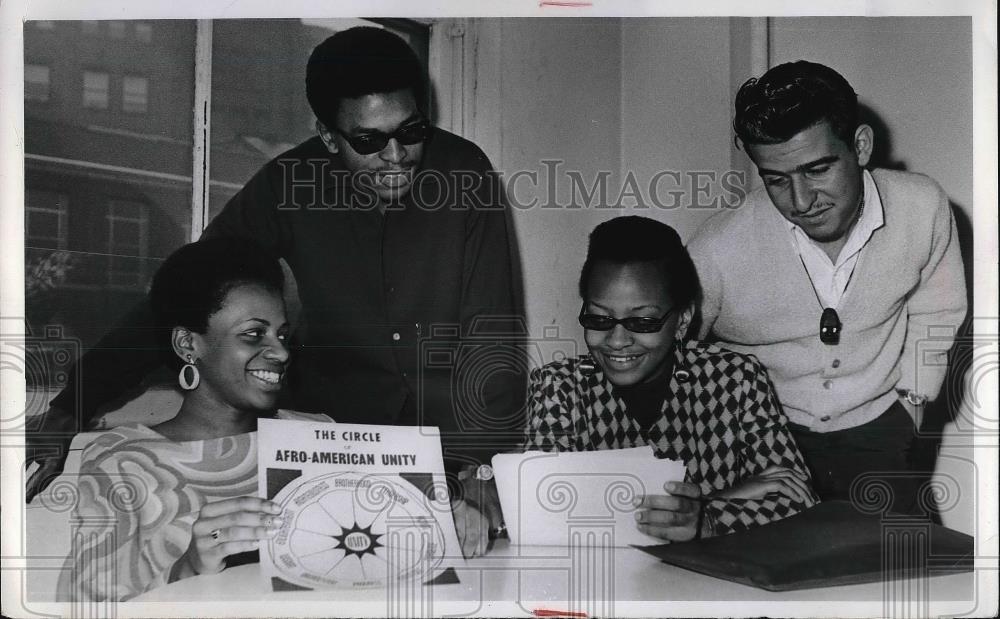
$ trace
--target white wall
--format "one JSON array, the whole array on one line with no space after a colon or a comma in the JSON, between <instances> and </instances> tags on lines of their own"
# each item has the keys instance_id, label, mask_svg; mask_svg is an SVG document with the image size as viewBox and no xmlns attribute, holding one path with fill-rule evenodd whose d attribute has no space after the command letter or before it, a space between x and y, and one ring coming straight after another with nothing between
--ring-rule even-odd
<instances>
[{"instance_id":1,"label":"white wall","mask_svg":"<svg viewBox=\"0 0 1000 619\"><path fill-rule=\"evenodd\" d=\"M693 18L689 19L519 19L485 20L478 23L478 60L480 76L475 137L509 180L519 171L532 170L540 174L537 186L522 176L508 188L514 202L524 207L513 209L525 272L525 291L529 328L533 335L542 336L544 327L557 326L561 335L576 339L582 348L582 333L575 321L580 306L575 284L585 255L588 233L601 221L627 212L657 218L675 227L686 240L713 208L692 208L690 171L721 173L729 169L730 138L725 128L729 122L729 18ZM569 170L580 172L588 188L602 171L608 178L607 198L582 205L565 172ZM659 201L669 209L653 205L648 188L661 169L682 173L680 184L669 177L661 180ZM619 202L623 181L631 172L641 192L640 199L621 198L624 209L605 208ZM554 188L547 181L545 159L561 159ZM720 191L717 185L707 182L711 193L698 200L707 205ZM680 199L671 198L668 191L685 191Z\"/></svg>"},{"instance_id":2,"label":"white wall","mask_svg":"<svg viewBox=\"0 0 1000 619\"><path fill-rule=\"evenodd\" d=\"M885 122L888 135L877 135L875 140L891 140L891 158L911 171L928 174L938 181L956 204L971 218L972 194L972 55L970 18L881 17L875 18L782 18L771 20L770 43L772 65L799 59L821 62L838 70L855 88L861 102L870 106Z\"/></svg>"},{"instance_id":3,"label":"white wall","mask_svg":"<svg viewBox=\"0 0 1000 619\"><path fill-rule=\"evenodd\" d=\"M621 121L621 31L619 19L515 19L487 20L481 23L479 63L494 66L483 86L490 100L477 100L477 108L490 110L485 117L477 111L477 125L489 124L498 128L498 138L484 140L488 155L509 180L508 191L515 206L513 211L525 274L525 290L530 332L540 338L546 327L557 327L559 335L582 342L582 333L575 320L580 305L575 282L586 251L587 234L604 215L601 210L571 207L573 194L564 172L579 171L589 184L602 171L610 173L609 184L616 187L620 165ZM551 184L542 160L562 160ZM526 176L514 177L520 171L538 172L537 184Z\"/></svg>"},{"instance_id":4,"label":"white wall","mask_svg":"<svg viewBox=\"0 0 1000 619\"><path fill-rule=\"evenodd\" d=\"M727 128L730 122L730 19L724 18L667 18L622 20L622 169L623 179L631 170L645 187L659 171L669 170L681 173L683 181L679 186L666 176L661 187L664 192L676 189L686 191L677 208L662 209L653 203L646 213L634 208L633 213L654 218L673 226L686 242L704 219L720 208L709 206L716 198L721 205L722 193L717 181L711 182L707 176L696 182L688 173L695 172L712 173L718 180L729 167L731 138ZM694 183L711 185L711 195L694 195ZM673 202L664 197L660 202L672 206Z\"/></svg>"}]
</instances>

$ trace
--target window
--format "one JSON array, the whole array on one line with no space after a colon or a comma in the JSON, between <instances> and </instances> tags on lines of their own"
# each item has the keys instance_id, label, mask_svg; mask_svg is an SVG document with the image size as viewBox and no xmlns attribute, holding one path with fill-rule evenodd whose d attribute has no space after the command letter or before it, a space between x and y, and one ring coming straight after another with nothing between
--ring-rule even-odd
<instances>
[{"instance_id":1,"label":"window","mask_svg":"<svg viewBox=\"0 0 1000 619\"><path fill-rule=\"evenodd\" d=\"M148 235L149 219L145 204L116 200L108 202L108 210L106 215L108 244L107 251L109 262L108 267L108 285L115 287L133 287L143 285L145 279L146 263L145 257L148 256Z\"/></svg>"},{"instance_id":2,"label":"window","mask_svg":"<svg viewBox=\"0 0 1000 619\"><path fill-rule=\"evenodd\" d=\"M152 24L145 22L137 22L134 27L135 29L135 35L137 40L143 43L152 43L152 33L153 31Z\"/></svg>"},{"instance_id":3,"label":"window","mask_svg":"<svg viewBox=\"0 0 1000 619\"><path fill-rule=\"evenodd\" d=\"M100 109L107 109L108 105L109 85L110 81L108 73L85 71L83 74L83 105L85 108Z\"/></svg>"},{"instance_id":4,"label":"window","mask_svg":"<svg viewBox=\"0 0 1000 619\"><path fill-rule=\"evenodd\" d=\"M65 249L67 244L67 219L68 215L67 198L64 194L50 191L30 189L26 189L25 231L25 245L32 249Z\"/></svg>"},{"instance_id":5,"label":"window","mask_svg":"<svg viewBox=\"0 0 1000 619\"><path fill-rule=\"evenodd\" d=\"M126 35L126 23L123 21L109 21L108 24L109 37L116 39L124 39Z\"/></svg>"},{"instance_id":6,"label":"window","mask_svg":"<svg viewBox=\"0 0 1000 619\"><path fill-rule=\"evenodd\" d=\"M55 30L55 22L47 20L40 20L34 22L35 27L40 30Z\"/></svg>"},{"instance_id":7,"label":"window","mask_svg":"<svg viewBox=\"0 0 1000 619\"><path fill-rule=\"evenodd\" d=\"M144 77L130 76L123 77L123 90L122 109L126 112L144 113L147 111L148 93L148 79Z\"/></svg>"},{"instance_id":8,"label":"window","mask_svg":"<svg viewBox=\"0 0 1000 619\"><path fill-rule=\"evenodd\" d=\"M25 100L43 102L48 101L50 96L50 71L49 66L33 64L26 64L24 67L24 94Z\"/></svg>"},{"instance_id":9,"label":"window","mask_svg":"<svg viewBox=\"0 0 1000 619\"><path fill-rule=\"evenodd\" d=\"M29 22L24 30L25 100L24 179L30 190L25 207L25 282L38 292L26 300L26 320L34 333L56 324L85 348L93 345L145 296L151 275L166 256L199 234L205 202L192 198L197 181L199 195L209 194L209 216L215 213L265 161L315 134L312 115L304 96L302 73L312 48L335 31L368 22L357 20L262 19L197 21L195 19L59 22L57 48L50 35ZM213 64L212 80L204 85L211 91L211 143L195 147L194 121L196 68L207 62ZM422 59L427 57L429 26L413 23L424 36L406 35ZM213 44L208 57L194 55L200 28L211 28ZM210 179L191 173L210 162Z\"/></svg>"}]
</instances>

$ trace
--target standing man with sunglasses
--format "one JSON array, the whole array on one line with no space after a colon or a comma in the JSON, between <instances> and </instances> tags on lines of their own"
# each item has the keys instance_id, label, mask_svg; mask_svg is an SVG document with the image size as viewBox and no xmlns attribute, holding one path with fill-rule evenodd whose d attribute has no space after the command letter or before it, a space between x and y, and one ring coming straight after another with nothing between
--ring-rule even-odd
<instances>
[{"instance_id":1,"label":"standing man with sunglasses","mask_svg":"<svg viewBox=\"0 0 1000 619\"><path fill-rule=\"evenodd\" d=\"M838 72L819 64L801 61L773 67L759 79L749 79L737 93L734 125L738 141L756 165L764 187L751 193L737 209L711 217L688 246L697 265L703 289L701 337L712 336L724 346L756 356L767 368L822 499L871 499L871 489L889 490L894 510L917 514L920 474L910 470L909 455L925 402L937 396L945 375L948 350L966 311L966 290L956 228L946 194L930 177L887 170L866 170L875 143L872 128L859 122L857 94Z\"/></svg>"},{"instance_id":2,"label":"standing man with sunglasses","mask_svg":"<svg viewBox=\"0 0 1000 619\"><path fill-rule=\"evenodd\" d=\"M523 424L524 370L509 353L490 356L489 348L503 342L503 328L516 327L522 301L511 228L503 190L486 156L475 144L430 125L426 112L427 90L423 69L409 45L387 30L362 27L339 32L314 48L306 69L306 95L315 114L317 135L269 162L237 193L206 229L203 238L236 236L252 238L287 261L297 282L303 312L288 381L291 406L304 411L324 412L340 422L439 426L447 464L465 475L498 451L516 444ZM160 364L156 342L149 341L149 310L141 306L123 326L107 336L79 362L67 389L52 402L45 429L71 431L74 419L90 420L98 406L122 395ZM426 364L421 339L446 330L453 353L451 363ZM29 497L62 466L51 461L29 483ZM490 317L489 339L476 338L475 328ZM466 368L463 360L485 357L490 367ZM50 445L62 439L52 435L33 437L36 443ZM82 402L73 401L75 382L79 382ZM470 395L459 404L456 392ZM490 524L500 525L498 511Z\"/></svg>"}]
</instances>

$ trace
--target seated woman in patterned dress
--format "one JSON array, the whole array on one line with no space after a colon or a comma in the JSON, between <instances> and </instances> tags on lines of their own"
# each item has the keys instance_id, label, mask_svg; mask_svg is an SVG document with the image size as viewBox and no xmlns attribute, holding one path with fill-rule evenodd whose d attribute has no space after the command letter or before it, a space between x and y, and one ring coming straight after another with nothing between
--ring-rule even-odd
<instances>
[{"instance_id":1,"label":"seated woman in patterned dress","mask_svg":"<svg viewBox=\"0 0 1000 619\"><path fill-rule=\"evenodd\" d=\"M703 536L720 535L777 520L813 505L818 500L810 485L810 477L775 398L766 371L754 357L685 339L700 292L695 268L676 231L663 223L632 215L603 222L593 231L578 287L583 301L580 318L590 356L553 362L532 372L525 448L549 451L583 451L652 445L657 456L685 462L685 481L666 483L663 494L646 494L637 505L636 520L641 531L669 541L684 541Z\"/></svg>"},{"instance_id":2,"label":"seated woman in patterned dress","mask_svg":"<svg viewBox=\"0 0 1000 619\"><path fill-rule=\"evenodd\" d=\"M76 600L126 600L145 591L191 575L220 571L277 530L280 509L273 502L258 498L256 426L259 417L273 416L289 358L286 340L289 330L282 293L283 275L279 262L250 240L216 239L185 245L166 260L155 276L149 298L168 348L176 358L181 386L186 390L182 406L174 418L153 427L137 424L122 425L97 437L83 452L74 520L79 522L74 548L59 586L60 598ZM327 416L280 412L277 417L332 421Z\"/></svg>"}]
</instances>

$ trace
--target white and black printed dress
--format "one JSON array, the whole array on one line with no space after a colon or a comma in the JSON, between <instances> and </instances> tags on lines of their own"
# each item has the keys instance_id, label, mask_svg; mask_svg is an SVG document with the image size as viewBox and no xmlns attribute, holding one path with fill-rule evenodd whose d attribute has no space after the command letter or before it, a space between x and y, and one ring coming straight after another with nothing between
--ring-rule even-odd
<instances>
[{"instance_id":1,"label":"white and black printed dress","mask_svg":"<svg viewBox=\"0 0 1000 619\"><path fill-rule=\"evenodd\" d=\"M787 421L775 398L765 369L755 357L696 342L689 342L675 346L672 374L660 413L646 430L627 412L625 402L600 370L575 358L554 362L531 372L529 415L524 446L525 450L562 451L589 451L653 445L657 457L684 461L687 481L698 485L705 496L737 485L776 464L809 475L799 451L786 426ZM785 518L819 502L814 492L808 502L800 502L774 492L761 499L719 499L706 501L705 508L716 536Z\"/></svg>"}]
</instances>

